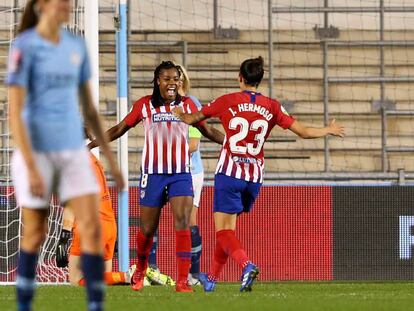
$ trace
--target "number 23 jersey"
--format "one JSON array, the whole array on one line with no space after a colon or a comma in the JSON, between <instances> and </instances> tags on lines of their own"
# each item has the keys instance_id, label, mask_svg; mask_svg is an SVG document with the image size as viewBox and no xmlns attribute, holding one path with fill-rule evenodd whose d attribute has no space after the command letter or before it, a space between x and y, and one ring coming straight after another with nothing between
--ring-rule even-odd
<instances>
[{"instance_id":1,"label":"number 23 jersey","mask_svg":"<svg viewBox=\"0 0 414 311\"><path fill-rule=\"evenodd\" d=\"M220 173L240 179L252 182L263 183L264 156L263 146L269 135L273 127L277 125L284 129L289 128L295 120L284 109L279 102L256 92L246 91L242 91L221 96L200 110L206 117L216 117L220 119L225 131L226 135L216 169L216 174Z\"/></svg>"}]
</instances>

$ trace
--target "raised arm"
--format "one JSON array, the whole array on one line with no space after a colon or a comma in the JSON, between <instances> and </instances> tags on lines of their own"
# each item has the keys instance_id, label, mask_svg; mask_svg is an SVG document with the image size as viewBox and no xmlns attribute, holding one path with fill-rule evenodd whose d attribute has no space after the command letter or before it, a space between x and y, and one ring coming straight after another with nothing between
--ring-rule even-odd
<instances>
[{"instance_id":1,"label":"raised arm","mask_svg":"<svg viewBox=\"0 0 414 311\"><path fill-rule=\"evenodd\" d=\"M98 114L93 104L92 96L88 81L81 86L80 93L80 97L83 109L85 119L93 132L97 142L101 148L102 152L107 159L110 167L110 170L118 187L118 188L122 189L124 185L123 177L115 161L112 153L109 148Z\"/></svg>"},{"instance_id":2,"label":"raised arm","mask_svg":"<svg viewBox=\"0 0 414 311\"><path fill-rule=\"evenodd\" d=\"M296 120L292 124L289 128L290 130L300 137L305 139L309 139L323 137L329 135L344 137L345 135L345 131L344 127L339 125L335 123L335 119L333 119L328 126L319 128L309 127Z\"/></svg>"},{"instance_id":3,"label":"raised arm","mask_svg":"<svg viewBox=\"0 0 414 311\"><path fill-rule=\"evenodd\" d=\"M130 128L125 122L123 119L121 122L107 130L105 134L109 142L110 142L117 139L126 133ZM89 143L88 146L89 150L99 146L99 142L95 139Z\"/></svg>"}]
</instances>

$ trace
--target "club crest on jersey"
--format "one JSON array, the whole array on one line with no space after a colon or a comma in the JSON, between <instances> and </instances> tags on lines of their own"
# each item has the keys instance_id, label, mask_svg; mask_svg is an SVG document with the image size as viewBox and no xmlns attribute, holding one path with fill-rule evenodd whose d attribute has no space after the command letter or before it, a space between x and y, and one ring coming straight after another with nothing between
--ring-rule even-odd
<instances>
[{"instance_id":1,"label":"club crest on jersey","mask_svg":"<svg viewBox=\"0 0 414 311\"><path fill-rule=\"evenodd\" d=\"M141 190L140 195L140 196L142 200L145 196L145 190Z\"/></svg>"},{"instance_id":2,"label":"club crest on jersey","mask_svg":"<svg viewBox=\"0 0 414 311\"><path fill-rule=\"evenodd\" d=\"M76 52L72 52L70 58L71 63L75 65L79 65L80 63L80 55Z\"/></svg>"},{"instance_id":3,"label":"club crest on jersey","mask_svg":"<svg viewBox=\"0 0 414 311\"><path fill-rule=\"evenodd\" d=\"M152 120L154 123L157 122L180 122L180 119L177 117L171 112L160 112L162 113L157 113L152 115Z\"/></svg>"}]
</instances>

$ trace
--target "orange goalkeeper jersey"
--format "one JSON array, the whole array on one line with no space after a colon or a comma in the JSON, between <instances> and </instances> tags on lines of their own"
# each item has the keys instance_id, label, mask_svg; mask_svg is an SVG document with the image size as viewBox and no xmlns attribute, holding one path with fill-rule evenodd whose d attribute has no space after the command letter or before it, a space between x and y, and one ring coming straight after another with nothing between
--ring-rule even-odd
<instances>
[{"instance_id":1,"label":"orange goalkeeper jersey","mask_svg":"<svg viewBox=\"0 0 414 311\"><path fill-rule=\"evenodd\" d=\"M112 203L108 186L105 178L104 171L103 167L99 160L94 156L92 152L90 152L90 158L92 162L95 173L100 186L101 191L100 196L100 211L101 219L106 220L114 220L115 216L112 207Z\"/></svg>"}]
</instances>

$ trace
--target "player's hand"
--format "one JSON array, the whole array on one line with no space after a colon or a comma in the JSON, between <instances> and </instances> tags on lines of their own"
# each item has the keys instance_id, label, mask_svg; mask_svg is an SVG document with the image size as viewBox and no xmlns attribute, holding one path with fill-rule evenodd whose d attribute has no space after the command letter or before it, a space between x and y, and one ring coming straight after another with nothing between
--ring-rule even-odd
<instances>
[{"instance_id":1,"label":"player's hand","mask_svg":"<svg viewBox=\"0 0 414 311\"><path fill-rule=\"evenodd\" d=\"M329 134L336 136L343 137L345 136L345 128L342 126L336 123L334 118L329 124L328 129L329 127Z\"/></svg>"},{"instance_id":2,"label":"player's hand","mask_svg":"<svg viewBox=\"0 0 414 311\"><path fill-rule=\"evenodd\" d=\"M56 248L56 263L57 267L63 268L67 266L69 261L68 260L68 243L70 236L70 231L63 229L62 230L61 235L58 244Z\"/></svg>"},{"instance_id":3,"label":"player's hand","mask_svg":"<svg viewBox=\"0 0 414 311\"><path fill-rule=\"evenodd\" d=\"M118 166L114 160L113 157L111 157L107 160L109 161L110 170L118 189L120 190L124 188L125 185L123 176Z\"/></svg>"},{"instance_id":4,"label":"player's hand","mask_svg":"<svg viewBox=\"0 0 414 311\"><path fill-rule=\"evenodd\" d=\"M176 107L172 109L172 113L178 118L182 121L184 121L184 112L181 107Z\"/></svg>"},{"instance_id":5,"label":"player's hand","mask_svg":"<svg viewBox=\"0 0 414 311\"><path fill-rule=\"evenodd\" d=\"M38 168L30 168L28 172L30 190L32 194L33 195L37 197L44 197L45 195L45 188L44 183L42 177L37 169Z\"/></svg>"}]
</instances>

